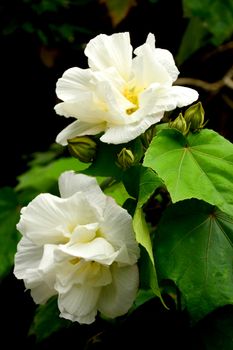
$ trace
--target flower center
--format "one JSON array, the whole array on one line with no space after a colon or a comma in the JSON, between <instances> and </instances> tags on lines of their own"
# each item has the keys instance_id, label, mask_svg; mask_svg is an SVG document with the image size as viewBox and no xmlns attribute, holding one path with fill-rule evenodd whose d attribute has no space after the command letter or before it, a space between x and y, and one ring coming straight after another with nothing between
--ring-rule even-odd
<instances>
[{"instance_id":1,"label":"flower center","mask_svg":"<svg viewBox=\"0 0 233 350\"><path fill-rule=\"evenodd\" d=\"M139 107L138 95L135 90L136 89L130 89L126 88L124 91L124 95L129 101L135 105L135 107L130 108L126 109L126 113L129 115L130 115L136 111Z\"/></svg>"}]
</instances>

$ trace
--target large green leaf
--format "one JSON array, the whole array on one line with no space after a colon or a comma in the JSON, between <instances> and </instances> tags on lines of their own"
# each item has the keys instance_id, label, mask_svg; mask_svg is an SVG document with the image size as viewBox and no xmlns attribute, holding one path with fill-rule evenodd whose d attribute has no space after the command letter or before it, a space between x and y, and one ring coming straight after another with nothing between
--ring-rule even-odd
<instances>
[{"instance_id":1,"label":"large green leaf","mask_svg":"<svg viewBox=\"0 0 233 350\"><path fill-rule=\"evenodd\" d=\"M174 129L164 129L153 140L145 156L144 165L153 168L163 180L171 196L173 202L191 198L195 198L203 200L218 207L223 211L231 215L233 212L233 145L228 141L217 133L211 130L205 129L197 133L191 134L186 138L178 131Z\"/></svg>"},{"instance_id":2,"label":"large green leaf","mask_svg":"<svg viewBox=\"0 0 233 350\"><path fill-rule=\"evenodd\" d=\"M16 229L16 225L19 220L19 211L17 198L15 192L10 188L5 188L0 189L0 262L1 260L0 269L0 279L7 274L12 266L14 261L14 257L16 250L17 243L19 239L19 236Z\"/></svg>"},{"instance_id":3,"label":"large green leaf","mask_svg":"<svg viewBox=\"0 0 233 350\"><path fill-rule=\"evenodd\" d=\"M57 298L53 297L44 305L38 306L33 322L29 331L29 335L35 335L38 342L42 341L54 333L65 327L69 327L71 325L71 321L59 317L59 310L57 304Z\"/></svg>"},{"instance_id":4,"label":"large green leaf","mask_svg":"<svg viewBox=\"0 0 233 350\"><path fill-rule=\"evenodd\" d=\"M155 255L159 274L162 279L170 279L174 281L180 290L189 311L194 321L196 321L200 319L210 312L219 307L228 304L233 304L233 276L232 272L233 260L233 218L206 203L192 199L194 200L184 201L171 206L166 211L159 225L155 242Z\"/></svg>"}]
</instances>

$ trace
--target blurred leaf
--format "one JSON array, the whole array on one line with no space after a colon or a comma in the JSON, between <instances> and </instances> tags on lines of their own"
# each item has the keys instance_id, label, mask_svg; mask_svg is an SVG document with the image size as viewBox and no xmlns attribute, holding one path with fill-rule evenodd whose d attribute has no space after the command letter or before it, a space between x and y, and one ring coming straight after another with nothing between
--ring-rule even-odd
<instances>
[{"instance_id":1,"label":"blurred leaf","mask_svg":"<svg viewBox=\"0 0 233 350\"><path fill-rule=\"evenodd\" d=\"M232 332L233 326L233 306L229 306L219 309L215 312L210 315L204 322L200 324L202 338L204 342L206 350L228 350L232 349L233 345L233 336ZM203 326L204 323L204 328Z\"/></svg>"},{"instance_id":2,"label":"blurred leaf","mask_svg":"<svg viewBox=\"0 0 233 350\"><path fill-rule=\"evenodd\" d=\"M171 206L166 210L159 225L158 230L155 236L155 255L160 278L173 280L180 290L188 310L194 321L197 321L218 307L228 304L233 304L233 287L232 268L233 246L233 218L218 210L214 207L206 203L196 200L188 200Z\"/></svg>"},{"instance_id":3,"label":"blurred leaf","mask_svg":"<svg viewBox=\"0 0 233 350\"><path fill-rule=\"evenodd\" d=\"M14 260L14 256L16 252L16 248L19 238L18 233L16 229L16 225L19 220L19 211L17 198L15 193L13 189L6 187L0 189L0 262L1 260L0 269L0 278L4 277L10 270L13 264Z\"/></svg>"},{"instance_id":4,"label":"blurred leaf","mask_svg":"<svg viewBox=\"0 0 233 350\"><path fill-rule=\"evenodd\" d=\"M32 188L36 189L41 192L49 191L50 188L56 186L59 175L63 172L67 170L81 171L87 167L87 164L81 163L77 159L71 158L61 158L56 160L45 166L36 166L32 168L23 174L18 177L19 184L16 186L16 190L23 190L28 188Z\"/></svg>"},{"instance_id":5,"label":"blurred leaf","mask_svg":"<svg viewBox=\"0 0 233 350\"><path fill-rule=\"evenodd\" d=\"M65 327L69 327L72 324L71 321L59 317L60 313L57 304L57 298L53 297L44 305L40 305L37 309L34 318L33 322L29 331L29 335L35 335L38 343L47 338L52 334L56 332Z\"/></svg>"},{"instance_id":6,"label":"blurred leaf","mask_svg":"<svg viewBox=\"0 0 233 350\"><path fill-rule=\"evenodd\" d=\"M63 147L60 145L55 143L53 144L52 144L48 150L44 152L34 152L32 155L32 160L28 163L30 166L31 167L38 165L45 165L49 163L54 160L57 156L62 154L64 151L64 147Z\"/></svg>"},{"instance_id":7,"label":"blurred leaf","mask_svg":"<svg viewBox=\"0 0 233 350\"><path fill-rule=\"evenodd\" d=\"M125 1L119 0L100 0L100 3L104 3L107 7L109 14L111 18L112 23L114 27L118 25L128 14L131 8L136 5L136 4L135 0L123 0Z\"/></svg>"},{"instance_id":8,"label":"blurred leaf","mask_svg":"<svg viewBox=\"0 0 233 350\"><path fill-rule=\"evenodd\" d=\"M185 138L179 131L172 129L164 129L159 132L157 136L153 139L146 153L144 160L144 165L150 167L155 170L164 182L171 196L173 202L181 201L185 199L194 198L200 199L218 207L223 211L231 215L233 211L233 144L212 130L204 129L198 133L190 134Z\"/></svg>"},{"instance_id":9,"label":"blurred leaf","mask_svg":"<svg viewBox=\"0 0 233 350\"><path fill-rule=\"evenodd\" d=\"M208 32L203 22L197 17L192 17L190 20L182 38L182 39L176 59L176 60L179 66L195 52L206 44L208 40ZM192 38L192 40L189 39Z\"/></svg>"},{"instance_id":10,"label":"blurred leaf","mask_svg":"<svg viewBox=\"0 0 233 350\"><path fill-rule=\"evenodd\" d=\"M183 6L184 12L187 17L198 17L206 28L208 32L212 34L211 41L214 45L218 45L222 43L226 40L230 38L233 33L233 1L231 0L183 0ZM194 35L190 36L191 42L196 34L195 32Z\"/></svg>"}]
</instances>

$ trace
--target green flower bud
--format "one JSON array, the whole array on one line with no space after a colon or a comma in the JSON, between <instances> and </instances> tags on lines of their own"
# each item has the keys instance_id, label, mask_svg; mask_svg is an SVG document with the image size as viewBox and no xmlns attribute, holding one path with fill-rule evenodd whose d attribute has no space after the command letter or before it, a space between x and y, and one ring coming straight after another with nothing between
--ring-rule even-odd
<instances>
[{"instance_id":1,"label":"green flower bud","mask_svg":"<svg viewBox=\"0 0 233 350\"><path fill-rule=\"evenodd\" d=\"M77 137L68 140L68 148L71 155L76 158L85 163L89 163L89 162L93 161L94 158L96 154L96 150L97 146L96 142L91 138L87 136L79 136L81 137Z\"/></svg>"},{"instance_id":2,"label":"green flower bud","mask_svg":"<svg viewBox=\"0 0 233 350\"><path fill-rule=\"evenodd\" d=\"M182 114L181 112L174 121L170 121L169 123L169 127L174 128L181 132L183 135L187 135L189 131L189 127L190 127L189 123L187 123Z\"/></svg>"},{"instance_id":3,"label":"green flower bud","mask_svg":"<svg viewBox=\"0 0 233 350\"><path fill-rule=\"evenodd\" d=\"M189 107L185 112L184 117L186 121L186 123L190 124L190 129L194 131L196 131L202 129L205 125L207 123L204 123L204 117L205 113L201 102L199 102Z\"/></svg>"},{"instance_id":4,"label":"green flower bud","mask_svg":"<svg viewBox=\"0 0 233 350\"><path fill-rule=\"evenodd\" d=\"M117 155L117 165L125 170L132 166L134 164L135 158L131 150L129 149L123 148Z\"/></svg>"},{"instance_id":5,"label":"green flower bud","mask_svg":"<svg viewBox=\"0 0 233 350\"><path fill-rule=\"evenodd\" d=\"M141 136L141 141L144 148L147 149L149 147L150 143L155 135L155 125L152 125L151 127L144 132Z\"/></svg>"}]
</instances>

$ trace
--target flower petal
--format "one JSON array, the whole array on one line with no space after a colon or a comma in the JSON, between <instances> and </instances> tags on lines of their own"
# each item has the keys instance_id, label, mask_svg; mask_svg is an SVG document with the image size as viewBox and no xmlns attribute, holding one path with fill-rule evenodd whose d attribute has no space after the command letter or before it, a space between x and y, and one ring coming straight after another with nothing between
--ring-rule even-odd
<instances>
[{"instance_id":1,"label":"flower petal","mask_svg":"<svg viewBox=\"0 0 233 350\"><path fill-rule=\"evenodd\" d=\"M82 324L90 324L95 321L95 317L97 313L97 309L96 306L99 298L100 288L94 288L83 286L73 286L68 292L64 294L60 294L58 298L58 306L61 313L60 316L73 321L77 321Z\"/></svg>"},{"instance_id":2,"label":"flower petal","mask_svg":"<svg viewBox=\"0 0 233 350\"><path fill-rule=\"evenodd\" d=\"M93 177L81 174L77 174L73 171L65 171L59 178L59 187L60 193L62 198L66 198L71 196L77 192L82 192L90 200L88 201L94 205L99 210L104 208L106 204L106 197L98 185L97 180Z\"/></svg>"},{"instance_id":3,"label":"flower petal","mask_svg":"<svg viewBox=\"0 0 233 350\"><path fill-rule=\"evenodd\" d=\"M103 113L105 113L107 108L105 102L98 99L97 96L90 92L86 92L84 93L80 93L78 97L74 99L57 104L54 108L57 114L67 117L67 118L72 117L77 119L84 120L88 123L92 123L103 122L104 118L103 117Z\"/></svg>"},{"instance_id":4,"label":"flower petal","mask_svg":"<svg viewBox=\"0 0 233 350\"><path fill-rule=\"evenodd\" d=\"M68 244L64 245L60 245L60 250L69 255L72 256L84 259L88 261L93 261L101 263L108 265L112 264L112 263L117 255L113 247L106 239L99 237L96 238L89 242L83 243L75 243L70 241Z\"/></svg>"},{"instance_id":5,"label":"flower petal","mask_svg":"<svg viewBox=\"0 0 233 350\"><path fill-rule=\"evenodd\" d=\"M182 107L188 105L192 103L198 99L198 94L196 90L189 88L177 86L173 86L159 89L157 85L151 85L148 89L143 92L140 97L140 105L142 106L142 110L149 107L150 114L155 113L161 113L165 111L170 111L178 107Z\"/></svg>"},{"instance_id":6,"label":"flower petal","mask_svg":"<svg viewBox=\"0 0 233 350\"><path fill-rule=\"evenodd\" d=\"M53 289L50 288L45 282L41 281L40 281L37 286L32 287L29 283L27 285L27 283L25 284L28 289L31 289L31 295L33 299L36 304L45 304L48 300L48 299L57 294L57 292Z\"/></svg>"},{"instance_id":7,"label":"flower petal","mask_svg":"<svg viewBox=\"0 0 233 350\"><path fill-rule=\"evenodd\" d=\"M128 142L134 139L138 136L140 135L152 125L158 122L162 119L164 113L160 112L149 116L144 115L144 119L140 120L137 122L130 124L116 126L114 125L108 128L100 139L103 142L115 144L119 144Z\"/></svg>"},{"instance_id":8,"label":"flower petal","mask_svg":"<svg viewBox=\"0 0 233 350\"><path fill-rule=\"evenodd\" d=\"M88 123L77 120L69 125L64 129L57 135L56 142L64 146L68 144L67 140L78 136L89 135L95 135L105 130L106 126L106 124L105 123L95 124Z\"/></svg>"},{"instance_id":9,"label":"flower petal","mask_svg":"<svg viewBox=\"0 0 233 350\"><path fill-rule=\"evenodd\" d=\"M63 100L64 101L71 100L77 98L79 98L80 93L88 92L92 90L93 89L93 85L91 82L92 74L90 69L82 69L77 67L73 67L65 71L63 75L58 81L56 87L56 93L59 99Z\"/></svg>"},{"instance_id":10,"label":"flower petal","mask_svg":"<svg viewBox=\"0 0 233 350\"><path fill-rule=\"evenodd\" d=\"M166 86L172 86L172 80L170 76L165 68L158 60L154 53L156 49L152 50L149 45L145 44L139 55L133 59L133 65L132 69L134 73L136 84L143 89L148 87L151 83L157 83L162 84Z\"/></svg>"},{"instance_id":11,"label":"flower petal","mask_svg":"<svg viewBox=\"0 0 233 350\"><path fill-rule=\"evenodd\" d=\"M28 238L23 237L18 244L17 248L17 252L15 256L15 261L14 272L15 276L19 279L24 279L25 285L27 289L31 289L31 294L35 302L39 304L45 303L50 297L56 294L55 289L51 285L49 286L44 280L44 276L40 273L38 268L41 262L41 258L43 254L43 247L40 247L31 242Z\"/></svg>"},{"instance_id":12,"label":"flower petal","mask_svg":"<svg viewBox=\"0 0 233 350\"><path fill-rule=\"evenodd\" d=\"M110 197L108 197L105 211L104 212L104 219L100 225L100 231L109 243L111 243L115 250L120 250L122 246L126 246L128 254L127 255L118 256L116 260L120 262L125 263L132 265L136 262L139 256L139 248L137 243L135 237L132 225L132 218L126 210L116 204L114 200ZM126 262L122 257L127 257Z\"/></svg>"},{"instance_id":13,"label":"flower petal","mask_svg":"<svg viewBox=\"0 0 233 350\"><path fill-rule=\"evenodd\" d=\"M15 276L19 279L22 279L27 278L28 270L37 270L40 263L41 258L43 254L43 247L39 246L35 244L27 238L23 237L22 238L18 244L17 249L17 251L15 255L15 261L14 272Z\"/></svg>"},{"instance_id":14,"label":"flower petal","mask_svg":"<svg viewBox=\"0 0 233 350\"><path fill-rule=\"evenodd\" d=\"M172 79L172 83L173 82L177 79L179 72L176 66L174 61L173 56L169 51L165 49L155 48L155 38L153 34L149 33L147 37L146 43L140 46L134 50L134 53L138 56L143 54L144 50L147 45L149 46L153 53L153 55L157 62L159 62L166 70Z\"/></svg>"},{"instance_id":15,"label":"flower petal","mask_svg":"<svg viewBox=\"0 0 233 350\"><path fill-rule=\"evenodd\" d=\"M113 283L103 288L102 289L98 305L98 310L108 317L113 318L120 316L126 313L132 305L135 299L137 293L139 281L139 277L137 265L122 267L117 266L117 263L111 266L112 272Z\"/></svg>"},{"instance_id":16,"label":"flower petal","mask_svg":"<svg viewBox=\"0 0 233 350\"><path fill-rule=\"evenodd\" d=\"M85 196L81 196L77 193L74 195L66 199L62 199L49 194L40 194L24 209L20 221L17 226L18 230L25 236L29 238L33 242L39 245L52 243L53 244L59 244L66 243L71 234L73 229L79 224L84 224L98 221L99 217L99 213L94 206L91 205Z\"/></svg>"},{"instance_id":17,"label":"flower petal","mask_svg":"<svg viewBox=\"0 0 233 350\"><path fill-rule=\"evenodd\" d=\"M130 76L132 56L132 47L130 41L129 33L115 33L114 35L108 36L104 34L100 34L94 38L88 43L84 52L88 59L89 66L94 70L102 70L112 66L116 68L122 77L126 80L128 80Z\"/></svg>"}]
</instances>

